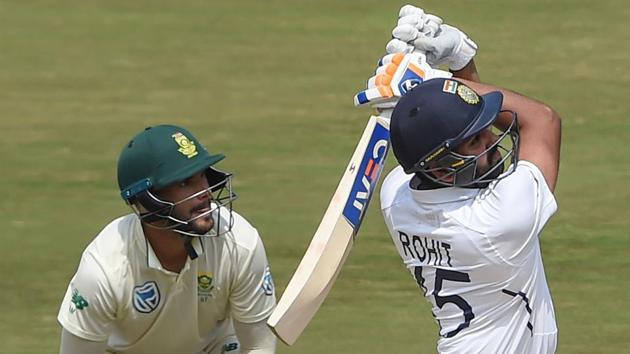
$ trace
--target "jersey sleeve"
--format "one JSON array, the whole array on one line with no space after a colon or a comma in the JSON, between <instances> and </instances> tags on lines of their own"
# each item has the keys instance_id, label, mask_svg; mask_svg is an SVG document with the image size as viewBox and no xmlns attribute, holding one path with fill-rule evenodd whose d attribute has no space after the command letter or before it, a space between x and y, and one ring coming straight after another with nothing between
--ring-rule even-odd
<instances>
[{"instance_id":1,"label":"jersey sleeve","mask_svg":"<svg viewBox=\"0 0 630 354\"><path fill-rule=\"evenodd\" d=\"M257 232L254 229L255 237L255 242L252 248L248 250L244 257L239 257L238 272L230 297L230 303L233 318L237 321L244 323L251 323L260 321L266 319L271 313L276 303L274 286L269 265L263 244Z\"/></svg>"},{"instance_id":2,"label":"jersey sleeve","mask_svg":"<svg viewBox=\"0 0 630 354\"><path fill-rule=\"evenodd\" d=\"M65 330L62 330L60 347L59 354L83 354L87 353L94 354L106 354L107 342L105 341L99 341L99 342L87 340L76 336Z\"/></svg>"},{"instance_id":3,"label":"jersey sleeve","mask_svg":"<svg viewBox=\"0 0 630 354\"><path fill-rule=\"evenodd\" d=\"M405 174L401 166L397 166L385 177L381 186L380 195L380 206L383 217L388 230L393 238L394 232L391 211L392 204L401 190L401 188L409 183L410 176Z\"/></svg>"},{"instance_id":4,"label":"jersey sleeve","mask_svg":"<svg viewBox=\"0 0 630 354\"><path fill-rule=\"evenodd\" d=\"M109 336L111 325L115 318L116 309L114 293L106 276L96 259L88 251L84 253L77 271L70 282L62 302L58 315L58 320L65 330L78 337L92 341L105 341Z\"/></svg>"},{"instance_id":5,"label":"jersey sleeve","mask_svg":"<svg viewBox=\"0 0 630 354\"><path fill-rule=\"evenodd\" d=\"M557 209L556 201L541 172L535 165L526 161L520 161L515 171L511 174L486 190L478 199L482 212L477 215L478 220L474 223L483 226L482 232L488 237L488 241L493 245L501 257L511 262L516 261L520 255L526 255L536 243L543 228Z\"/></svg>"},{"instance_id":6,"label":"jersey sleeve","mask_svg":"<svg viewBox=\"0 0 630 354\"><path fill-rule=\"evenodd\" d=\"M233 321L234 328L238 339L241 345L240 353L272 354L275 353L276 345L276 337L267 325L265 320L253 323L242 323L238 321Z\"/></svg>"}]
</instances>

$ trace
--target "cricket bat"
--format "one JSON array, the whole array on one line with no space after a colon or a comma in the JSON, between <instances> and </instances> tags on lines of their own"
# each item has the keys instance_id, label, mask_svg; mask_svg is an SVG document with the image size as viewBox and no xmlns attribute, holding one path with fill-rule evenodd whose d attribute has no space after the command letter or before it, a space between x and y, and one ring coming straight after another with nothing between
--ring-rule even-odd
<instances>
[{"instance_id":1,"label":"cricket bat","mask_svg":"<svg viewBox=\"0 0 630 354\"><path fill-rule=\"evenodd\" d=\"M267 323L278 338L288 345L293 345L322 304L333 285L350 251L373 193L381 174L389 148L389 119L373 115L369 120L325 213L300 263L292 277Z\"/></svg>"}]
</instances>

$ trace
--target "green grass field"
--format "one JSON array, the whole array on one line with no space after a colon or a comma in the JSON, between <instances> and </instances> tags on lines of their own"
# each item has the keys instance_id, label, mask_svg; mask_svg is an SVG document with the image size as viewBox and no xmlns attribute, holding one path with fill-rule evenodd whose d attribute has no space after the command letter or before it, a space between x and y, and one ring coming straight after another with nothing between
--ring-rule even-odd
<instances>
[{"instance_id":1,"label":"green grass field","mask_svg":"<svg viewBox=\"0 0 630 354\"><path fill-rule=\"evenodd\" d=\"M0 353L56 353L60 328L56 321L59 303L84 247L108 221L128 211L119 197L114 173L118 153L130 136L147 125L170 122L189 127L211 150L224 152L228 157L220 166L235 173L235 185L240 197L235 207L259 228L264 239L279 293L286 285L307 246L371 111L352 107L352 95L363 86L384 48L401 2L365 1L238 1L0 0L0 269ZM557 195L560 209L543 234L544 260L559 322L559 353L628 353L630 262L625 254L630 247L630 186L630 138L629 7L625 0L424 1L416 3L466 31L481 46L476 61L483 80L519 91L551 104L563 116L563 152ZM434 353L437 329L427 304L400 261L386 231L375 200L371 207L354 248L330 296L295 347L279 346L279 353Z\"/></svg>"}]
</instances>

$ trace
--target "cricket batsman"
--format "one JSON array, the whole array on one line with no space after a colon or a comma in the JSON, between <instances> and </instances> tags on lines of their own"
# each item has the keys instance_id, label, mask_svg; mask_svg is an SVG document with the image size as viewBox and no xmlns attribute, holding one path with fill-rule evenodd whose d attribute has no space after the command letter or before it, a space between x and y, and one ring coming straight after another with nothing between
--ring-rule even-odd
<instances>
[{"instance_id":1,"label":"cricket batsman","mask_svg":"<svg viewBox=\"0 0 630 354\"><path fill-rule=\"evenodd\" d=\"M381 60L375 76L368 80L368 88L357 95L355 103L372 105L391 118L390 129L392 149L399 165L390 172L383 183L380 195L382 213L393 242L405 266L431 306L433 315L439 326L438 353L541 354L555 353L557 345L557 328L553 302L546 278L539 240L543 229L557 209L554 193L559 171L561 133L560 116L546 104L503 88L479 83L473 60L477 45L458 29L427 16L422 9L407 5L401 9L399 20L387 49L389 54ZM426 72L439 65L447 65L454 77L443 76L426 79ZM436 30L426 31L427 23L439 23Z\"/></svg>"}]
</instances>

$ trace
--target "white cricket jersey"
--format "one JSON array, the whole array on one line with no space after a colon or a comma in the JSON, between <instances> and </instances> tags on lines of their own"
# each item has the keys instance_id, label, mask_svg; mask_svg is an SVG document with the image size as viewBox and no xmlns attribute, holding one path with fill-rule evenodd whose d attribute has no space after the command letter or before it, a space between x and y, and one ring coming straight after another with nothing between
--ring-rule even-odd
<instances>
[{"instance_id":1,"label":"white cricket jersey","mask_svg":"<svg viewBox=\"0 0 630 354\"><path fill-rule=\"evenodd\" d=\"M557 209L556 202L539 169L528 161L520 161L512 174L491 184L486 189L473 189L452 187L432 190L414 190L408 185L413 175L406 175L399 165L386 178L381 189L381 206L387 226L400 256L431 304L433 313L440 327L439 353L500 353L504 354L551 353L555 351L557 330L552 300L545 276L538 237L545 224Z\"/></svg>"},{"instance_id":2,"label":"white cricket jersey","mask_svg":"<svg viewBox=\"0 0 630 354\"><path fill-rule=\"evenodd\" d=\"M234 212L234 224L231 231L217 237L194 238L192 244L199 256L194 260L188 259L180 273L174 273L163 268L144 236L139 218L133 214L118 218L105 227L84 251L79 267L67 290L58 315L58 320L65 329L78 337L95 341L108 341L108 351L116 353L142 353L195 354L205 351L229 333L233 319L245 323L257 322L267 318L275 305L274 289L264 248L257 231L242 217Z\"/></svg>"}]
</instances>

